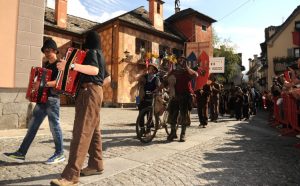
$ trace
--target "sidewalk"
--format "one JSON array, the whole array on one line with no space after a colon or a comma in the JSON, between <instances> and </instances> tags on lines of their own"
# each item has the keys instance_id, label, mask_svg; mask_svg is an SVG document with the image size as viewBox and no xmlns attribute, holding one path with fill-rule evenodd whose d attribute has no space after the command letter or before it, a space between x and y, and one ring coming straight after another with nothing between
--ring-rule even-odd
<instances>
[{"instance_id":1,"label":"sidewalk","mask_svg":"<svg viewBox=\"0 0 300 186\"><path fill-rule=\"evenodd\" d=\"M166 133L162 130L158 132L157 136L152 143L147 144L143 144L136 139L135 138L134 128L135 126L131 124L132 129L131 134L130 141L134 140L135 147L131 148L141 148L141 150L131 149L127 149L125 153L123 152L120 156L108 157L104 159L105 166L105 170L103 174L99 176L99 175L80 178L81 185L91 184L125 171L148 164L148 163L180 152L206 142L221 135L228 129L228 127L233 125L237 122L231 122L226 125L212 126L211 130L204 131L201 136L194 134L188 137L188 140L184 143L180 143L176 141L169 143L166 142ZM27 159L29 159L23 164L10 164L22 169L29 165L34 169L37 168L32 164L37 164L37 166L41 166L45 169L52 167L58 169L55 174L44 174L45 172L40 172L45 175L38 175L29 178L24 175L19 175L26 178L21 178L14 180L4 181L0 181L0 186L4 183L8 185L48 185L51 179L59 177L59 171L65 166L59 165L43 165L43 157L46 158L45 154L51 154L52 149L48 145L42 145L46 139L42 139L37 142L29 151ZM67 136L67 141L69 141L70 133L68 125L63 124L64 132ZM45 127L43 131L40 135L41 138L44 135L49 135L48 129ZM103 139L116 134L110 133L106 133L104 129ZM103 109L102 115L111 113L111 109ZM122 118L122 111L117 111L119 119L124 122L124 118ZM67 115L72 112L71 108L62 111ZM24 132L23 130L21 131L14 131L17 137ZM128 112L132 112L132 116L136 114L134 111L126 111L126 118L128 118ZM104 128L108 128L114 123L106 123ZM197 129L197 123L194 119L192 124ZM123 134L126 133L127 127L124 128ZM11 139L15 137L10 136L6 136ZM73 120L70 116L68 120ZM124 143L125 147L129 143ZM109 148L110 144L107 144L107 148ZM66 147L67 149L69 144L68 143ZM104 152L106 148L104 145ZM118 125L122 125L119 122ZM122 141L120 138L118 141ZM121 149L117 150L121 152ZM2 137L3 141L4 137Z\"/></svg>"},{"instance_id":2,"label":"sidewalk","mask_svg":"<svg viewBox=\"0 0 300 186\"><path fill-rule=\"evenodd\" d=\"M284 183L300 183L300 169L297 163L299 158L297 159L298 150L291 146L297 139L280 137L276 131L268 126L263 118L253 117L250 122L236 121L225 117L221 123L209 123L208 127L204 129L198 127L198 117L192 113L192 124L187 130L187 141L183 143L176 142L166 143L166 134L164 130L159 130L153 141L148 144L143 144L136 139L135 128L135 121L138 111L134 109L121 109L103 108L101 114L104 162L105 169L104 174L80 178L80 185L92 186L97 185L202 185L252 185L263 184L268 185ZM46 165L42 163L53 153L53 145L52 138L45 125L44 131L37 138L30 149L25 163L20 164L5 162L0 156L0 185L48 185L51 179L58 178L67 162L54 165ZM64 130L66 155L67 157L71 136L71 130L74 108L62 108L62 126ZM13 137L7 134L7 138L1 137L0 142L0 150L12 151L18 146L23 137Z\"/></svg>"}]
</instances>

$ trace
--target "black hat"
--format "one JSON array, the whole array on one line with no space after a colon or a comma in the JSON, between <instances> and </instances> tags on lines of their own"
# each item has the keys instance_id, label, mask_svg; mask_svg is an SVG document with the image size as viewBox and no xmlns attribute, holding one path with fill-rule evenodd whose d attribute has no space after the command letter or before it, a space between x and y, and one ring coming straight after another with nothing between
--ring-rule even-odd
<instances>
[{"instance_id":1,"label":"black hat","mask_svg":"<svg viewBox=\"0 0 300 186\"><path fill-rule=\"evenodd\" d=\"M149 63L148 65L148 69L150 66L152 67L156 70L156 74L159 70L158 69L158 66L157 65L153 63Z\"/></svg>"},{"instance_id":2,"label":"black hat","mask_svg":"<svg viewBox=\"0 0 300 186\"><path fill-rule=\"evenodd\" d=\"M85 41L84 47L87 49L100 49L100 41L99 34L95 31L89 31L87 34Z\"/></svg>"},{"instance_id":3,"label":"black hat","mask_svg":"<svg viewBox=\"0 0 300 186\"><path fill-rule=\"evenodd\" d=\"M52 39L47 39L44 43L41 49L41 50L44 54L44 50L48 48L49 49L57 50L56 51L57 54L58 52L58 50L56 42Z\"/></svg>"}]
</instances>

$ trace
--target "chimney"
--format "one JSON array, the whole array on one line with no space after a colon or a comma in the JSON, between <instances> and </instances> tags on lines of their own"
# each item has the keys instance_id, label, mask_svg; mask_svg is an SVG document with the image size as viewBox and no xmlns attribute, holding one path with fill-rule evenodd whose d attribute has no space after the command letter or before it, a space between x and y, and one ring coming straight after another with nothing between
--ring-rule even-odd
<instances>
[{"instance_id":1,"label":"chimney","mask_svg":"<svg viewBox=\"0 0 300 186\"><path fill-rule=\"evenodd\" d=\"M163 12L163 7L164 1L160 0L148 0L149 2L149 18L152 24L157 30L164 31L164 27Z\"/></svg>"},{"instance_id":2,"label":"chimney","mask_svg":"<svg viewBox=\"0 0 300 186\"><path fill-rule=\"evenodd\" d=\"M175 0L175 14L179 12L180 12L180 0Z\"/></svg>"},{"instance_id":3,"label":"chimney","mask_svg":"<svg viewBox=\"0 0 300 186\"><path fill-rule=\"evenodd\" d=\"M69 0L55 0L55 20L57 24L58 27L65 29L67 26L67 1Z\"/></svg>"}]
</instances>

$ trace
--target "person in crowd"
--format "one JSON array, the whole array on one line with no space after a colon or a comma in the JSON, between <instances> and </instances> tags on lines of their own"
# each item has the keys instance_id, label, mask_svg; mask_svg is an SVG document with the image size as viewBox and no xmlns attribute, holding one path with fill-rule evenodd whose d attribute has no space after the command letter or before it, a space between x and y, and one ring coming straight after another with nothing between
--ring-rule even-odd
<instances>
[{"instance_id":1,"label":"person in crowd","mask_svg":"<svg viewBox=\"0 0 300 186\"><path fill-rule=\"evenodd\" d=\"M221 89L221 88L220 84L216 82L216 78L215 76L211 74L210 78L208 78L212 81L211 86L212 91L210 99L210 115L211 121L216 122L217 122L218 117L219 113L219 96Z\"/></svg>"},{"instance_id":2,"label":"person in crowd","mask_svg":"<svg viewBox=\"0 0 300 186\"><path fill-rule=\"evenodd\" d=\"M288 71L290 74L290 82L285 82L284 85L285 86L291 89L290 92L292 96L298 100L300 100L300 57L297 61L296 65L293 67L288 67Z\"/></svg>"},{"instance_id":3,"label":"person in crowd","mask_svg":"<svg viewBox=\"0 0 300 186\"><path fill-rule=\"evenodd\" d=\"M211 92L211 82L209 79L208 81L202 88L195 91L196 95L197 103L197 110L200 124L199 125L200 127L201 125L204 129L208 123L208 103L210 98Z\"/></svg>"},{"instance_id":4,"label":"person in crowd","mask_svg":"<svg viewBox=\"0 0 300 186\"><path fill-rule=\"evenodd\" d=\"M153 96L154 92L157 92L159 88L161 83L159 78L156 74L158 73L158 69L157 65L150 63L148 66L148 68L144 74L138 78L139 90L140 104L138 105L138 109L140 113L144 108L151 106L152 106L152 101L154 97ZM145 128L143 120L140 124L141 125L141 129L142 135L145 135L147 130ZM149 127L148 130L150 129Z\"/></svg>"},{"instance_id":5,"label":"person in crowd","mask_svg":"<svg viewBox=\"0 0 300 186\"><path fill-rule=\"evenodd\" d=\"M73 136L71 142L68 162L61 175L61 178L53 180L49 183L53 186L63 186L67 185L70 186L78 184L80 175L83 176L102 174L104 169L103 165L102 144L100 125L100 109L102 105L103 95L103 91L102 87L106 81L105 79L110 76L107 74L106 65L101 48L101 43L99 35L96 31L89 31L86 36L85 41L85 46L87 53L85 58L82 64L75 64L71 66L71 70L80 72L80 80L79 84L80 88L75 101L75 117L73 131ZM66 61L62 60L57 66L59 70L65 70ZM82 169L83 164L87 154L89 154L88 162L86 167Z\"/></svg>"},{"instance_id":6,"label":"person in crowd","mask_svg":"<svg viewBox=\"0 0 300 186\"><path fill-rule=\"evenodd\" d=\"M243 118L246 120L250 119L249 118L249 97L248 90L245 88L243 88L243 107L242 105L243 109L242 107L243 114Z\"/></svg>"},{"instance_id":7,"label":"person in crowd","mask_svg":"<svg viewBox=\"0 0 300 186\"><path fill-rule=\"evenodd\" d=\"M237 120L241 120L242 119L242 115L243 101L243 93L241 88L237 86L236 89L236 94L235 107L234 105L235 109L235 116Z\"/></svg>"},{"instance_id":8,"label":"person in crowd","mask_svg":"<svg viewBox=\"0 0 300 186\"><path fill-rule=\"evenodd\" d=\"M253 86L249 88L250 90L249 89L250 105L250 114L252 115L256 115L257 111L257 106L260 99L260 95L259 93L254 86Z\"/></svg>"},{"instance_id":9,"label":"person in crowd","mask_svg":"<svg viewBox=\"0 0 300 186\"><path fill-rule=\"evenodd\" d=\"M178 58L178 60L177 65L175 70L171 71L169 75L167 76L174 76L176 80L175 87L175 97L171 99L170 103L169 104L169 112L168 121L171 125L171 132L168 137L167 140L169 141L173 141L176 137L176 127L179 111L181 115L181 117L180 121L181 127L180 142L184 142L186 139L186 126L188 122L188 111L191 109L192 105L192 95L193 91L191 83L192 78L197 77L198 73L191 69L187 64L187 59L182 56Z\"/></svg>"},{"instance_id":10,"label":"person in crowd","mask_svg":"<svg viewBox=\"0 0 300 186\"><path fill-rule=\"evenodd\" d=\"M221 116L225 116L224 115L226 112L226 97L224 87L221 83L220 85L220 89L219 102L219 112Z\"/></svg>"},{"instance_id":11,"label":"person in crowd","mask_svg":"<svg viewBox=\"0 0 300 186\"><path fill-rule=\"evenodd\" d=\"M231 83L231 86L228 94L229 94L228 108L230 116L230 118L233 118L234 116L235 110L236 94L236 89L234 83Z\"/></svg>"},{"instance_id":12,"label":"person in crowd","mask_svg":"<svg viewBox=\"0 0 300 186\"><path fill-rule=\"evenodd\" d=\"M63 135L61 130L59 117L60 111L60 101L59 96L54 89L56 82L56 78L58 74L58 70L56 66L58 62L57 53L58 55L58 50L56 42L52 39L47 39L44 43L41 49L45 57L46 61L44 64L45 68L52 70L51 81L46 82L46 87L50 87L48 94L48 99L46 103L37 103L34 107L31 120L29 122L27 133L22 142L19 148L16 152L10 153L4 153L4 156L14 161L21 162L25 162L25 157L37 133L39 128L46 116L48 117L49 125L51 131L55 146L55 151L53 155L44 163L48 164L52 164L61 162L65 160L63 145ZM37 84L33 86L38 86Z\"/></svg>"}]
</instances>

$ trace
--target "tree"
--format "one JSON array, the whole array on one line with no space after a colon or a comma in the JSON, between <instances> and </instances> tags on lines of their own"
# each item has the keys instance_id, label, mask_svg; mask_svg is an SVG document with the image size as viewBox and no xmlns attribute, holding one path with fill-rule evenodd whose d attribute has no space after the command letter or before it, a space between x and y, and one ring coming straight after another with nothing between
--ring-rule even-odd
<instances>
[{"instance_id":1,"label":"tree","mask_svg":"<svg viewBox=\"0 0 300 186\"><path fill-rule=\"evenodd\" d=\"M213 45L214 49L213 56L216 57L225 57L225 70L224 74L218 74L217 79L218 77L218 81L226 83L232 82L232 79L242 71L243 69L241 56L235 52L235 46L231 41L230 39L223 39L219 37L218 36L216 32L213 27Z\"/></svg>"},{"instance_id":2,"label":"tree","mask_svg":"<svg viewBox=\"0 0 300 186\"><path fill-rule=\"evenodd\" d=\"M226 83L231 82L232 79L242 70L237 67L241 66L241 59L239 55L234 52L233 48L229 47L229 48L224 45L221 45L219 49L215 48L214 51L214 57L225 57L225 73L223 74L218 75L224 78L221 79L225 79L225 81Z\"/></svg>"}]
</instances>

